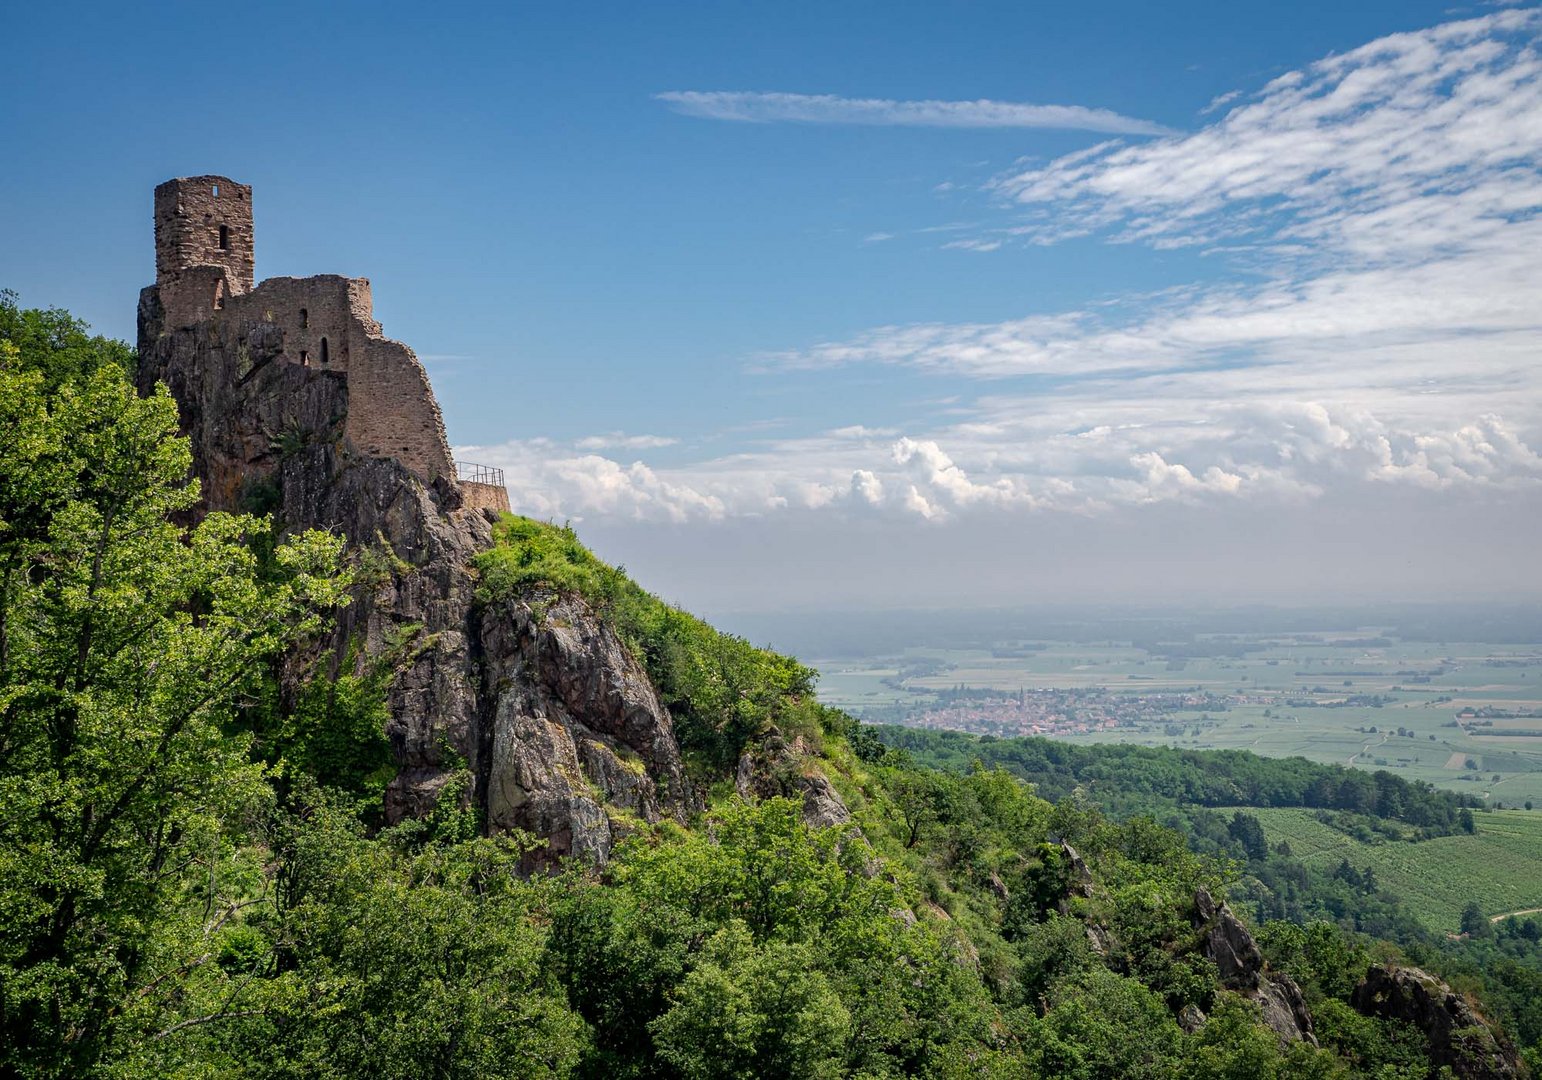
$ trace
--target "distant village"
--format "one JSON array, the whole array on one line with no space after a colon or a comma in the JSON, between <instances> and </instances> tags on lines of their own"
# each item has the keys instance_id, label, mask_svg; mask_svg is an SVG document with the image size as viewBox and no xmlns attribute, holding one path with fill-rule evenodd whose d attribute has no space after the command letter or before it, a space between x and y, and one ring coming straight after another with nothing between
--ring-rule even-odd
<instances>
[{"instance_id":1,"label":"distant village","mask_svg":"<svg viewBox=\"0 0 1542 1080\"><path fill-rule=\"evenodd\" d=\"M1217 694L1193 688L1185 690L1134 694L1095 689L1037 689L1008 693L963 689L942 692L938 703L909 710L903 721L909 726L1007 736L1085 734L1107 729L1171 721L1175 713L1222 712L1252 695Z\"/></svg>"}]
</instances>

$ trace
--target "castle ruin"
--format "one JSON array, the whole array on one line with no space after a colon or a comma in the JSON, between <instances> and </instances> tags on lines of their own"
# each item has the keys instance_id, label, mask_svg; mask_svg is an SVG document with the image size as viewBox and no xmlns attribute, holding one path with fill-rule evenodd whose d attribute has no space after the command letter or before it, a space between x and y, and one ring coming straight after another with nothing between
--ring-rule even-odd
<instances>
[{"instance_id":1,"label":"castle ruin","mask_svg":"<svg viewBox=\"0 0 1542 1080\"><path fill-rule=\"evenodd\" d=\"M424 369L408 347L385 338L372 316L369 282L334 275L254 281L251 189L222 176L198 176L162 183L155 192L156 283L140 293L138 388L144 394L167 393L175 400L202 498L196 512L234 511L267 514L286 532L322 529L344 537L369 571L358 574L330 632L284 656L277 679L287 709L302 687L340 674L388 673L383 730L398 768L382 794L388 824L429 813L446 793L477 809L489 832L518 828L546 840L521 857L526 872L553 865L571 854L603 862L633 820L683 819L693 799L668 712L638 659L582 598L536 591L492 599L479 596L478 557L495 544L493 511L510 505L501 473L451 459L441 415Z\"/></svg>"},{"instance_id":2,"label":"castle ruin","mask_svg":"<svg viewBox=\"0 0 1542 1080\"><path fill-rule=\"evenodd\" d=\"M365 457L396 459L422 482L456 496L468 508L510 509L501 471L453 462L439 408L424 368L409 346L386 338L373 316L370 281L336 275L274 278L255 284L252 188L225 177L207 175L172 179L156 187L154 194L156 283L143 291L140 304L141 351L149 339L193 328L241 358L239 378L248 380L259 365L287 363L346 379L348 403L341 434L352 452Z\"/></svg>"}]
</instances>

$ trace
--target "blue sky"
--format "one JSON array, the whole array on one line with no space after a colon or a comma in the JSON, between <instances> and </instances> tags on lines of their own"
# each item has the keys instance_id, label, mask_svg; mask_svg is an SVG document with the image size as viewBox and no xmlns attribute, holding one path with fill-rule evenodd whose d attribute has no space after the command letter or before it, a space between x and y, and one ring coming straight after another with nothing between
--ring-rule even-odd
<instances>
[{"instance_id":1,"label":"blue sky","mask_svg":"<svg viewBox=\"0 0 1542 1080\"><path fill-rule=\"evenodd\" d=\"M669 595L706 608L1199 597L1211 600L1540 593L1542 582L1521 538L1541 524L1539 169L1538 11L1529 7L1403 3L1204 4L196 5L31 5L7 16L6 168L0 170L0 285L131 338L136 290L151 279L150 188L169 176L218 172L255 185L258 277L335 271L372 278L378 319L423 356L464 456L506 466L520 509L577 521L587 537Z\"/></svg>"}]
</instances>

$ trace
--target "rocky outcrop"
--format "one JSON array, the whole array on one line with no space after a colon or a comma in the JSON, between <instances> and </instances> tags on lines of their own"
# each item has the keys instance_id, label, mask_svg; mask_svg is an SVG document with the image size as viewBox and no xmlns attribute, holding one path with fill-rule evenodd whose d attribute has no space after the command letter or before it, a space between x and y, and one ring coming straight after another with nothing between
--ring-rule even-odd
<instances>
[{"instance_id":1,"label":"rocky outcrop","mask_svg":"<svg viewBox=\"0 0 1542 1080\"><path fill-rule=\"evenodd\" d=\"M1447 984L1419 968L1373 965L1353 993L1350 1004L1363 1014L1402 1021L1411 1024L1428 1038L1432 1070L1447 1066L1455 1076L1467 1080L1510 1080L1528 1075L1514 1047Z\"/></svg>"},{"instance_id":2,"label":"rocky outcrop","mask_svg":"<svg viewBox=\"0 0 1542 1080\"><path fill-rule=\"evenodd\" d=\"M786 797L802 799L804 822L817 827L847 824L852 818L843 800L825 775L811 763L812 756L800 738L789 742L774 728L749 744L739 757L735 779L736 790L741 797L751 799Z\"/></svg>"},{"instance_id":3,"label":"rocky outcrop","mask_svg":"<svg viewBox=\"0 0 1542 1080\"><path fill-rule=\"evenodd\" d=\"M669 717L644 671L611 630L597 622L582 602L570 597L539 595L486 607L480 614L479 638L484 649L483 694L492 711L487 799L488 824L497 829L520 828L548 838L548 848L535 854L536 866L573 854L603 861L615 833L630 818L652 823L686 805L687 787Z\"/></svg>"},{"instance_id":4,"label":"rocky outcrop","mask_svg":"<svg viewBox=\"0 0 1542 1080\"><path fill-rule=\"evenodd\" d=\"M1266 970L1262 954L1250 933L1223 902L1217 903L1208 891L1202 888L1196 891L1194 925L1199 934L1201 952L1216 965L1221 985L1256 1002L1262 1011L1263 1020L1286 1043L1302 1041L1317 1045L1312 1019L1298 985L1288 976Z\"/></svg>"},{"instance_id":5,"label":"rocky outcrop","mask_svg":"<svg viewBox=\"0 0 1542 1080\"><path fill-rule=\"evenodd\" d=\"M359 584L333 638L290 660L285 676L291 689L315 669L390 664L388 735L400 769L386 791L386 816L391 822L428 811L464 767L473 781L460 795L482 809L490 828L523 828L548 842L526 860L532 870L570 854L603 862L628 821L683 814L689 797L670 718L634 659L581 600L543 597L485 607L476 601L474 557L492 542L488 514L463 507L453 480L426 484L398 460L366 454L348 439L349 373L283 362L284 331L275 323L217 317L186 327L166 327L155 288L141 297L139 386L144 393L164 381L179 404L207 510L270 510L286 530L321 528L345 535L358 565Z\"/></svg>"},{"instance_id":6,"label":"rocky outcrop","mask_svg":"<svg viewBox=\"0 0 1542 1080\"><path fill-rule=\"evenodd\" d=\"M1062 840L1058 844L1058 855L1066 876L1066 883L1063 895L1058 902L1057 909L1061 915L1070 915L1073 911L1073 902L1078 899L1092 899L1096 892L1094 879L1083 858L1069 842Z\"/></svg>"}]
</instances>

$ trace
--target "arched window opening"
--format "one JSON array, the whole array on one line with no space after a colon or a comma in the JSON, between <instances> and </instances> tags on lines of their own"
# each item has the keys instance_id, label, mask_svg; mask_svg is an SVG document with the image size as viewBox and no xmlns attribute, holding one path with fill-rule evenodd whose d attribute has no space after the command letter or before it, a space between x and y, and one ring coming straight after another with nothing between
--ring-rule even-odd
<instances>
[{"instance_id":1,"label":"arched window opening","mask_svg":"<svg viewBox=\"0 0 1542 1080\"><path fill-rule=\"evenodd\" d=\"M329 351L327 338L323 337L320 342L320 361L323 366L329 364Z\"/></svg>"},{"instance_id":2,"label":"arched window opening","mask_svg":"<svg viewBox=\"0 0 1542 1080\"><path fill-rule=\"evenodd\" d=\"M307 350L300 350L300 359L302 366L309 366L310 363L309 358L309 354Z\"/></svg>"},{"instance_id":3,"label":"arched window opening","mask_svg":"<svg viewBox=\"0 0 1542 1080\"><path fill-rule=\"evenodd\" d=\"M307 329L309 325L308 316L308 309L302 307L299 311L299 321L301 329Z\"/></svg>"},{"instance_id":4,"label":"arched window opening","mask_svg":"<svg viewBox=\"0 0 1542 1080\"><path fill-rule=\"evenodd\" d=\"M221 225L219 228L219 248L222 250L229 250L229 231L227 226Z\"/></svg>"}]
</instances>

